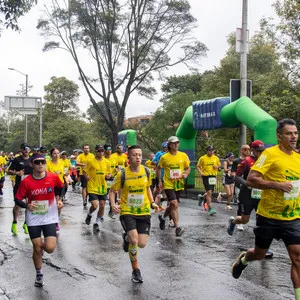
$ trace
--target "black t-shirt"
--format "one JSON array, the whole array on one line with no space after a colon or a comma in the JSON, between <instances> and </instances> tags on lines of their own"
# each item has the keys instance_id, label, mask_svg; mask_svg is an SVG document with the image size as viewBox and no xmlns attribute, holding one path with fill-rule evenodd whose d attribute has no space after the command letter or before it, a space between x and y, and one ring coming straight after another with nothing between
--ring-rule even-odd
<instances>
[{"instance_id":1,"label":"black t-shirt","mask_svg":"<svg viewBox=\"0 0 300 300\"><path fill-rule=\"evenodd\" d=\"M19 171L24 170L24 175L27 175L32 174L33 170L33 168L29 165L30 159L31 158L25 159L22 157L24 156L17 156L12 162L9 168L9 170ZM17 175L16 176L16 180L15 184L17 187L20 183L22 179L21 176Z\"/></svg>"},{"instance_id":2,"label":"black t-shirt","mask_svg":"<svg viewBox=\"0 0 300 300\"><path fill-rule=\"evenodd\" d=\"M231 172L236 172L240 164L243 160L243 159L239 157L239 158L234 159L231 169Z\"/></svg>"}]
</instances>

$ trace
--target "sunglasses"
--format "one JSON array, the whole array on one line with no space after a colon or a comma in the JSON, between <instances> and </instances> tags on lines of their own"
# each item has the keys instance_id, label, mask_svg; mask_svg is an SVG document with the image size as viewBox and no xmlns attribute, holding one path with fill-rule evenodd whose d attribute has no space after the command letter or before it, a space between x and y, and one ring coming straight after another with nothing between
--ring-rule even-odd
<instances>
[{"instance_id":1,"label":"sunglasses","mask_svg":"<svg viewBox=\"0 0 300 300\"><path fill-rule=\"evenodd\" d=\"M29 151L31 149L28 147L23 147L22 149L26 151Z\"/></svg>"},{"instance_id":2,"label":"sunglasses","mask_svg":"<svg viewBox=\"0 0 300 300\"><path fill-rule=\"evenodd\" d=\"M111 149L113 148L110 147L106 148L106 150L113 150Z\"/></svg>"},{"instance_id":3,"label":"sunglasses","mask_svg":"<svg viewBox=\"0 0 300 300\"><path fill-rule=\"evenodd\" d=\"M67 155L67 153L62 153L62 155Z\"/></svg>"},{"instance_id":4,"label":"sunglasses","mask_svg":"<svg viewBox=\"0 0 300 300\"><path fill-rule=\"evenodd\" d=\"M96 152L104 152L104 149L97 149Z\"/></svg>"},{"instance_id":5,"label":"sunglasses","mask_svg":"<svg viewBox=\"0 0 300 300\"><path fill-rule=\"evenodd\" d=\"M46 164L46 160L36 160L32 162L34 163L32 164L39 165L41 164L44 165Z\"/></svg>"}]
</instances>

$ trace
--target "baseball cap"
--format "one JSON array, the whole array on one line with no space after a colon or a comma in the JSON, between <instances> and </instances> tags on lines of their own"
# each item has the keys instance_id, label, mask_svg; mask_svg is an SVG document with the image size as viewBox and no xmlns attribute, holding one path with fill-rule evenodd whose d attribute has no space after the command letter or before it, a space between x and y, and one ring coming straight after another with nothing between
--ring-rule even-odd
<instances>
[{"instance_id":1,"label":"baseball cap","mask_svg":"<svg viewBox=\"0 0 300 300\"><path fill-rule=\"evenodd\" d=\"M232 152L228 152L226 156L228 158L234 157L234 154Z\"/></svg>"},{"instance_id":2,"label":"baseball cap","mask_svg":"<svg viewBox=\"0 0 300 300\"><path fill-rule=\"evenodd\" d=\"M167 141L164 141L161 146L163 148L167 148Z\"/></svg>"},{"instance_id":3,"label":"baseball cap","mask_svg":"<svg viewBox=\"0 0 300 300\"><path fill-rule=\"evenodd\" d=\"M112 148L111 144L104 144L103 148L104 146L104 150L112 150Z\"/></svg>"},{"instance_id":4,"label":"baseball cap","mask_svg":"<svg viewBox=\"0 0 300 300\"><path fill-rule=\"evenodd\" d=\"M210 145L210 146L207 147L207 151L213 151L214 149L214 147Z\"/></svg>"},{"instance_id":5,"label":"baseball cap","mask_svg":"<svg viewBox=\"0 0 300 300\"><path fill-rule=\"evenodd\" d=\"M21 149L26 150L30 150L30 147L28 143L22 143L21 145Z\"/></svg>"},{"instance_id":6,"label":"baseball cap","mask_svg":"<svg viewBox=\"0 0 300 300\"><path fill-rule=\"evenodd\" d=\"M260 140L256 140L251 143L251 148L252 148L258 151L263 151L265 148L264 143Z\"/></svg>"},{"instance_id":7,"label":"baseball cap","mask_svg":"<svg viewBox=\"0 0 300 300\"><path fill-rule=\"evenodd\" d=\"M95 150L102 149L104 149L104 146L100 144L98 144L95 146Z\"/></svg>"},{"instance_id":8,"label":"baseball cap","mask_svg":"<svg viewBox=\"0 0 300 300\"><path fill-rule=\"evenodd\" d=\"M169 137L167 142L170 143L175 143L179 142L179 141L178 137L174 136L170 136L172 137Z\"/></svg>"},{"instance_id":9,"label":"baseball cap","mask_svg":"<svg viewBox=\"0 0 300 300\"><path fill-rule=\"evenodd\" d=\"M35 159L36 160L40 159L41 160L45 160L45 157L39 154L37 154L30 157L32 158L30 159L32 163Z\"/></svg>"},{"instance_id":10,"label":"baseball cap","mask_svg":"<svg viewBox=\"0 0 300 300\"><path fill-rule=\"evenodd\" d=\"M67 152L65 150L60 153L61 154L67 154Z\"/></svg>"},{"instance_id":11,"label":"baseball cap","mask_svg":"<svg viewBox=\"0 0 300 300\"><path fill-rule=\"evenodd\" d=\"M40 152L46 152L47 150L48 149L44 146L41 146L39 149Z\"/></svg>"}]
</instances>

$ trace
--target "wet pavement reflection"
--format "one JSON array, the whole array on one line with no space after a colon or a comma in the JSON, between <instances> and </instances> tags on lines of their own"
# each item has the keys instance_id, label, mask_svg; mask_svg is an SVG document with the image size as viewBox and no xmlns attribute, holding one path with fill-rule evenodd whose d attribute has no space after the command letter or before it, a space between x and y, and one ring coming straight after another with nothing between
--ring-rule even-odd
<instances>
[{"instance_id":1,"label":"wet pavement reflection","mask_svg":"<svg viewBox=\"0 0 300 300\"><path fill-rule=\"evenodd\" d=\"M43 255L45 287L36 289L33 285L35 272L32 262L32 248L30 238L23 233L22 226L24 219L24 210L19 214L19 234L15 237L10 232L13 202L11 184L8 179L5 184L4 195L0 203L0 299L141 299L265 299L294 299L292 284L290 278L290 262L284 244L280 241L274 241L270 249L274 252L274 259L250 263L239 280L232 279L231 266L241 251L254 245L253 227L254 223L254 214L243 232L236 231L232 237L226 233L227 219L236 213L237 208L234 204L232 212L225 210L225 204L215 203L216 215L211 217L199 207L196 200L182 199L180 206L180 223L185 229L184 235L180 238L175 237L175 229L167 227L165 231L160 231L157 215L153 213L151 233L147 247L139 250L139 264L144 280L144 284L135 284L131 282L131 268L128 256L122 249L122 228L118 219L114 220L107 217L108 205L106 206L105 217L100 232L94 233L92 227L95 216L95 212L90 226L86 226L85 221L87 209L83 208L80 194L69 190L66 203L61 216L57 247L52 255L47 254Z\"/></svg>"}]
</instances>

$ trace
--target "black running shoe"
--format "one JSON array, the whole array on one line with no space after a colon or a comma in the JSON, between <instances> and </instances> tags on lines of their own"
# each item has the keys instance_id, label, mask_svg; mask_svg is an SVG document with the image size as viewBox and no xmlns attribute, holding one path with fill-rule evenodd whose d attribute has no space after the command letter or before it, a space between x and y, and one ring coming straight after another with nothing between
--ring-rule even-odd
<instances>
[{"instance_id":1,"label":"black running shoe","mask_svg":"<svg viewBox=\"0 0 300 300\"><path fill-rule=\"evenodd\" d=\"M93 231L95 232L99 232L100 231L100 227L99 224L95 223L93 225Z\"/></svg>"},{"instance_id":2,"label":"black running shoe","mask_svg":"<svg viewBox=\"0 0 300 300\"><path fill-rule=\"evenodd\" d=\"M165 219L163 219L162 215L159 215L158 217L160 222L159 227L160 225L160 229L163 230L165 229Z\"/></svg>"},{"instance_id":3,"label":"black running shoe","mask_svg":"<svg viewBox=\"0 0 300 300\"><path fill-rule=\"evenodd\" d=\"M93 216L87 215L85 222L87 225L91 225L90 224L92 217Z\"/></svg>"},{"instance_id":4,"label":"black running shoe","mask_svg":"<svg viewBox=\"0 0 300 300\"><path fill-rule=\"evenodd\" d=\"M123 250L126 252L128 252L129 245L127 233L125 233L127 232L123 233L122 238L123 236Z\"/></svg>"},{"instance_id":5,"label":"black running shoe","mask_svg":"<svg viewBox=\"0 0 300 300\"><path fill-rule=\"evenodd\" d=\"M84 200L83 202L83 206L86 207L87 205L87 200Z\"/></svg>"},{"instance_id":6,"label":"black running shoe","mask_svg":"<svg viewBox=\"0 0 300 300\"><path fill-rule=\"evenodd\" d=\"M36 278L34 285L36 287L42 287L44 284L43 278L43 274L38 274L37 273Z\"/></svg>"},{"instance_id":7,"label":"black running shoe","mask_svg":"<svg viewBox=\"0 0 300 300\"><path fill-rule=\"evenodd\" d=\"M273 257L273 252L269 250L268 250L265 255L265 259L272 259Z\"/></svg>"},{"instance_id":8,"label":"black running shoe","mask_svg":"<svg viewBox=\"0 0 300 300\"><path fill-rule=\"evenodd\" d=\"M238 279L241 275L243 271L247 266L242 263L241 260L246 254L245 250L244 252L241 253L236 261L232 266L232 276L236 279Z\"/></svg>"},{"instance_id":9,"label":"black running shoe","mask_svg":"<svg viewBox=\"0 0 300 300\"><path fill-rule=\"evenodd\" d=\"M135 269L134 271L133 269L132 276L132 281L136 283L143 283L143 279L141 275L141 273L139 269Z\"/></svg>"},{"instance_id":10,"label":"black running shoe","mask_svg":"<svg viewBox=\"0 0 300 300\"><path fill-rule=\"evenodd\" d=\"M175 231L177 237L180 237L185 231L183 228L179 227L177 227Z\"/></svg>"}]
</instances>

